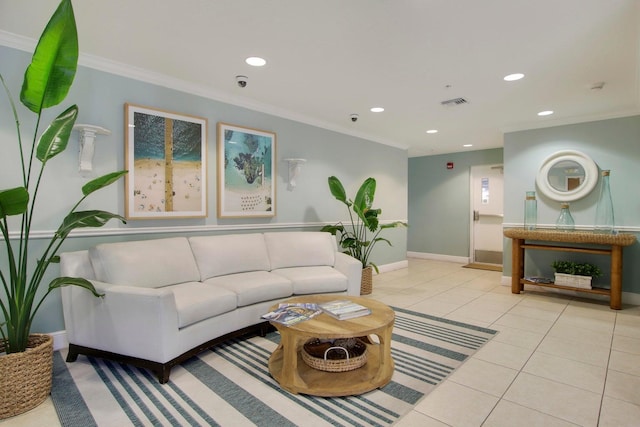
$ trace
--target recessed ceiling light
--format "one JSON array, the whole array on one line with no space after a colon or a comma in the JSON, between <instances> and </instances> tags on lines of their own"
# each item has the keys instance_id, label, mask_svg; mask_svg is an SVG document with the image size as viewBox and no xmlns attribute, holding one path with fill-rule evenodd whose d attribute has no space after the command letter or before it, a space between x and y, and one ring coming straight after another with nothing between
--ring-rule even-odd
<instances>
[{"instance_id":1,"label":"recessed ceiling light","mask_svg":"<svg viewBox=\"0 0 640 427\"><path fill-rule=\"evenodd\" d=\"M384 108L382 107L374 107L369 110L372 112L383 112L384 110Z\"/></svg>"},{"instance_id":2,"label":"recessed ceiling light","mask_svg":"<svg viewBox=\"0 0 640 427\"><path fill-rule=\"evenodd\" d=\"M249 57L244 61L249 65L258 67L263 66L266 64L266 60L262 58L258 57Z\"/></svg>"},{"instance_id":3,"label":"recessed ceiling light","mask_svg":"<svg viewBox=\"0 0 640 427\"><path fill-rule=\"evenodd\" d=\"M463 147L471 147L474 145L472 144L464 144Z\"/></svg>"},{"instance_id":4,"label":"recessed ceiling light","mask_svg":"<svg viewBox=\"0 0 640 427\"><path fill-rule=\"evenodd\" d=\"M438 130L434 129L430 129L432 130L427 130L426 133L431 134L439 133L438 132Z\"/></svg>"},{"instance_id":5,"label":"recessed ceiling light","mask_svg":"<svg viewBox=\"0 0 640 427\"><path fill-rule=\"evenodd\" d=\"M551 110L545 110L547 111L542 111L536 114L539 116L544 116L551 115L555 112Z\"/></svg>"},{"instance_id":6,"label":"recessed ceiling light","mask_svg":"<svg viewBox=\"0 0 640 427\"><path fill-rule=\"evenodd\" d=\"M507 75L503 79L506 81L514 81L522 79L524 76L524 74L520 73L515 73Z\"/></svg>"}]
</instances>

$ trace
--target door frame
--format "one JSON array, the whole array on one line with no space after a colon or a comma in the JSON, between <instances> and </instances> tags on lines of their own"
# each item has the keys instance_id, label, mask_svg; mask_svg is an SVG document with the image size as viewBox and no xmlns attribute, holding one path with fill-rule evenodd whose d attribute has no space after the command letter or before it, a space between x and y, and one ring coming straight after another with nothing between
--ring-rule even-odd
<instances>
[{"instance_id":1,"label":"door frame","mask_svg":"<svg viewBox=\"0 0 640 427\"><path fill-rule=\"evenodd\" d=\"M495 164L486 164L474 165L470 166L469 171L469 195L470 199L469 224L469 263L473 263L476 262L475 257L475 253L474 222L474 180L473 167L501 168L504 172L504 163L497 163ZM504 190L503 192L503 212L504 210ZM504 244L503 246L503 254L504 252Z\"/></svg>"}]
</instances>

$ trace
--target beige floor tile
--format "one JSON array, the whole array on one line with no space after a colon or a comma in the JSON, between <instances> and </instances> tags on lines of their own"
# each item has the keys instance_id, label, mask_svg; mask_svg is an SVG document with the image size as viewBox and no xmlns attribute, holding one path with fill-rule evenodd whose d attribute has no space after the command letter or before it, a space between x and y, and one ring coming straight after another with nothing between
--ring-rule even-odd
<instances>
[{"instance_id":1,"label":"beige floor tile","mask_svg":"<svg viewBox=\"0 0 640 427\"><path fill-rule=\"evenodd\" d=\"M406 415L400 420L393 425L396 427L449 427L449 425L441 422L416 411L412 411Z\"/></svg>"},{"instance_id":2,"label":"beige floor tile","mask_svg":"<svg viewBox=\"0 0 640 427\"><path fill-rule=\"evenodd\" d=\"M634 338L618 335L614 335L612 345L612 349L615 350L633 354L640 355L640 339Z\"/></svg>"},{"instance_id":3,"label":"beige floor tile","mask_svg":"<svg viewBox=\"0 0 640 427\"><path fill-rule=\"evenodd\" d=\"M535 352L531 357L523 369L524 372L565 384L583 389L592 392L601 394L604 388L606 375L606 369L603 367L599 367L572 360L546 354L539 352Z\"/></svg>"},{"instance_id":4,"label":"beige floor tile","mask_svg":"<svg viewBox=\"0 0 640 427\"><path fill-rule=\"evenodd\" d=\"M516 346L493 340L489 342L475 354L471 357L512 369L519 370L523 367L531 355L533 350Z\"/></svg>"},{"instance_id":5,"label":"beige floor tile","mask_svg":"<svg viewBox=\"0 0 640 427\"><path fill-rule=\"evenodd\" d=\"M501 400L482 426L485 427L513 427L517 426L536 427L574 427L577 425L567 421L559 419L536 410L519 405L505 400Z\"/></svg>"},{"instance_id":6,"label":"beige floor tile","mask_svg":"<svg viewBox=\"0 0 640 427\"><path fill-rule=\"evenodd\" d=\"M42 404L28 412L0 421L0 426L5 427L40 427L44 426L51 427L57 427L61 426L51 398L49 396Z\"/></svg>"},{"instance_id":7,"label":"beige floor tile","mask_svg":"<svg viewBox=\"0 0 640 427\"><path fill-rule=\"evenodd\" d=\"M444 316L443 317L448 319L481 327L488 328L492 324L489 322L483 321L468 317L463 316L455 312L451 313Z\"/></svg>"},{"instance_id":8,"label":"beige floor tile","mask_svg":"<svg viewBox=\"0 0 640 427\"><path fill-rule=\"evenodd\" d=\"M591 318L580 315L567 314L566 312L561 315L556 324L578 327L586 330L600 333L613 334L615 323L615 314L613 318L604 319L595 317ZM598 313L598 311L594 311L593 314Z\"/></svg>"},{"instance_id":9,"label":"beige floor tile","mask_svg":"<svg viewBox=\"0 0 640 427\"><path fill-rule=\"evenodd\" d=\"M589 344L607 347L611 347L612 337L613 337L612 333L601 332L597 332L591 329L587 329L571 323L562 322L560 318L552 327L549 331L547 336L554 337L587 343Z\"/></svg>"},{"instance_id":10,"label":"beige floor tile","mask_svg":"<svg viewBox=\"0 0 640 427\"><path fill-rule=\"evenodd\" d=\"M553 326L553 321L547 320L532 319L532 318L507 313L495 322L498 325L502 325L537 333L546 333Z\"/></svg>"},{"instance_id":11,"label":"beige floor tile","mask_svg":"<svg viewBox=\"0 0 640 427\"><path fill-rule=\"evenodd\" d=\"M536 351L589 364L600 367L607 367L610 351L609 347L605 347L597 346L586 343L564 338L552 337L545 337Z\"/></svg>"},{"instance_id":12,"label":"beige floor tile","mask_svg":"<svg viewBox=\"0 0 640 427\"><path fill-rule=\"evenodd\" d=\"M559 317L561 313L559 312L545 310L534 306L529 306L521 304L518 304L509 311L510 314L516 315L524 317L529 318L546 321L554 322Z\"/></svg>"},{"instance_id":13,"label":"beige floor tile","mask_svg":"<svg viewBox=\"0 0 640 427\"><path fill-rule=\"evenodd\" d=\"M620 372L609 370L607 375L605 391L604 394L612 398L632 403L636 405L640 405L640 377Z\"/></svg>"},{"instance_id":14,"label":"beige floor tile","mask_svg":"<svg viewBox=\"0 0 640 427\"><path fill-rule=\"evenodd\" d=\"M456 315L465 318L475 319L490 324L494 322L502 316L505 312L497 311L493 311L475 307L471 306L467 304L453 311L450 315Z\"/></svg>"},{"instance_id":15,"label":"beige floor tile","mask_svg":"<svg viewBox=\"0 0 640 427\"><path fill-rule=\"evenodd\" d=\"M455 304L447 303L440 301L432 299L427 299L419 302L415 302L407 307L408 308L415 311L426 313L441 317L449 313L454 311L460 307L460 304Z\"/></svg>"},{"instance_id":16,"label":"beige floor tile","mask_svg":"<svg viewBox=\"0 0 640 427\"><path fill-rule=\"evenodd\" d=\"M448 378L448 380L497 397L501 397L515 378L519 371L478 359L470 358Z\"/></svg>"},{"instance_id":17,"label":"beige floor tile","mask_svg":"<svg viewBox=\"0 0 640 427\"><path fill-rule=\"evenodd\" d=\"M463 427L479 427L493 409L499 399L497 397L448 381L444 381L432 392L428 395L416 406L415 410L429 416L450 426Z\"/></svg>"},{"instance_id":18,"label":"beige floor tile","mask_svg":"<svg viewBox=\"0 0 640 427\"><path fill-rule=\"evenodd\" d=\"M600 421L597 427L638 427L640 418L640 406L605 396L603 399L600 417Z\"/></svg>"},{"instance_id":19,"label":"beige floor tile","mask_svg":"<svg viewBox=\"0 0 640 427\"><path fill-rule=\"evenodd\" d=\"M593 427L597 425L601 394L595 393L525 373L521 373L504 395L504 399L518 404L584 427Z\"/></svg>"},{"instance_id":20,"label":"beige floor tile","mask_svg":"<svg viewBox=\"0 0 640 427\"><path fill-rule=\"evenodd\" d=\"M540 333L531 332L502 325L498 325L494 323L489 328L499 331L492 340L501 342L528 349L535 349L542 341L545 335Z\"/></svg>"},{"instance_id":21,"label":"beige floor tile","mask_svg":"<svg viewBox=\"0 0 640 427\"><path fill-rule=\"evenodd\" d=\"M640 339L640 325L626 323L620 319L622 319L621 315L616 322L614 330L614 335L617 335Z\"/></svg>"},{"instance_id":22,"label":"beige floor tile","mask_svg":"<svg viewBox=\"0 0 640 427\"><path fill-rule=\"evenodd\" d=\"M611 351L611 356L609 364L609 369L630 374L636 376L640 376L640 355L622 352L613 350L615 351Z\"/></svg>"}]
</instances>

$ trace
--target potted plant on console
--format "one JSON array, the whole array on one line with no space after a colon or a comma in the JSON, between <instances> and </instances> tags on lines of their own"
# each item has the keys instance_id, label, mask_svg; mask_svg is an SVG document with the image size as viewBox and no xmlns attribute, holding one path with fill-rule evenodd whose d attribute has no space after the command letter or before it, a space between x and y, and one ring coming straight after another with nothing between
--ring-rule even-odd
<instances>
[{"instance_id":1,"label":"potted plant on console","mask_svg":"<svg viewBox=\"0 0 640 427\"><path fill-rule=\"evenodd\" d=\"M361 295L370 294L372 290L372 270L379 272L378 268L369 258L373 249L377 243L383 241L392 246L388 239L378 236L383 229L395 228L401 226L408 226L405 222L397 221L385 224L380 224L379 217L381 209L372 208L376 187L376 180L370 177L365 180L358 190L354 200L348 199L343 185L337 177L331 175L328 179L329 188L333 196L339 201L346 205L349 213L350 224L346 226L341 222L335 225L326 225L320 230L330 232L334 235L339 234L339 244L345 253L361 261L363 266L361 289Z\"/></svg>"},{"instance_id":2,"label":"potted plant on console","mask_svg":"<svg viewBox=\"0 0 640 427\"><path fill-rule=\"evenodd\" d=\"M57 288L69 285L80 286L99 296L92 284L83 278L57 277L41 288L48 267L59 260L57 252L71 231L81 227L100 227L111 219L125 220L120 215L98 210L77 211L81 202L92 193L118 180L126 171L114 172L92 180L82 187L82 195L77 203L70 209L49 241L42 244L43 251L33 255L36 243L31 241L31 226L36 215L48 215L45 206L36 204L44 177L43 172L48 161L66 149L78 112L78 107L74 105L58 115L38 138L40 120L44 109L58 105L65 99L76 73L78 58L78 42L75 18L70 0L62 0L42 34L24 76L20 97L22 104L37 115L32 137L23 142L17 108L6 82L0 74L0 79L12 111L12 117L3 122L15 124L19 158L10 162L21 165L21 171L16 178L17 187L0 190L0 227L5 247L0 256L0 278L3 292L0 296L0 395L0 419L26 412L43 402L50 392L52 379L53 341L50 335L30 333L34 317L46 297ZM60 192L69 190L58 188Z\"/></svg>"},{"instance_id":3,"label":"potted plant on console","mask_svg":"<svg viewBox=\"0 0 640 427\"><path fill-rule=\"evenodd\" d=\"M586 289L592 289L592 278L596 278L602 275L601 269L596 265L589 263L581 263L570 261L557 261L551 263L555 273L555 284L560 285Z\"/></svg>"}]
</instances>

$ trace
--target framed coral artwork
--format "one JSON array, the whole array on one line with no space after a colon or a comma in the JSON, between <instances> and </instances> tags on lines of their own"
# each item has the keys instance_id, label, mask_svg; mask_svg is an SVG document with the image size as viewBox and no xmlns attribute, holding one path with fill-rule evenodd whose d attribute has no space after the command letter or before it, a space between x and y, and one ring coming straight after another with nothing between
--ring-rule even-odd
<instances>
[{"instance_id":1,"label":"framed coral artwork","mask_svg":"<svg viewBox=\"0 0 640 427\"><path fill-rule=\"evenodd\" d=\"M258 217L275 217L275 187L276 167L275 163L276 141L276 134L271 132L237 126L225 123L218 123L218 172L217 213L219 218Z\"/></svg>"},{"instance_id":2,"label":"framed coral artwork","mask_svg":"<svg viewBox=\"0 0 640 427\"><path fill-rule=\"evenodd\" d=\"M207 121L203 118L174 113L131 104L125 104L125 164L129 172L125 177L125 218L133 219L203 218L207 216L207 154L206 149Z\"/></svg>"}]
</instances>

